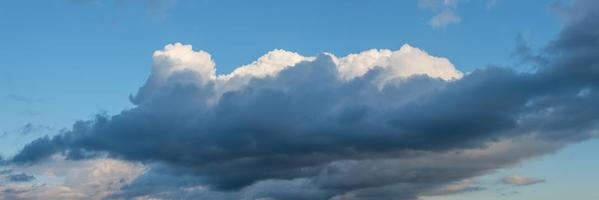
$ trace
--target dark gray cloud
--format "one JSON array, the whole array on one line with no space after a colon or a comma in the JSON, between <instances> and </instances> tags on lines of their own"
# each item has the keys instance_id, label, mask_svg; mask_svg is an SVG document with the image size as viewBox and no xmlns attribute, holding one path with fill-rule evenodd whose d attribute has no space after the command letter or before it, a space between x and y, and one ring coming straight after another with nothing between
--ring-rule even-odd
<instances>
[{"instance_id":1,"label":"dark gray cloud","mask_svg":"<svg viewBox=\"0 0 599 200\"><path fill-rule=\"evenodd\" d=\"M116 197L131 197L149 195L174 198L234 199L246 198L362 200L375 199L413 199L442 190L445 186L513 164L527 158L555 151L568 144L596 136L599 124L599 56L599 17L593 12L599 8L598 1L576 1L572 7L578 14L566 23L558 38L549 44L542 53L547 62L533 73L522 73L506 68L492 68L479 69L454 82L423 76L415 76L395 80L381 88L375 81L386 71L382 68L369 71L366 75L347 81L340 81L336 75L336 63L332 57L324 54L312 61L305 61L280 72L277 76L253 79L242 89L225 92L215 104L209 103L218 86L190 70L177 71L162 82L152 76L132 100L138 106L113 116L98 115L95 119L77 122L70 131L51 137L43 137L31 143L9 161L18 164L33 164L59 152L72 159L83 159L101 154L129 161L149 163L154 168L123 189Z\"/></svg>"}]
</instances>

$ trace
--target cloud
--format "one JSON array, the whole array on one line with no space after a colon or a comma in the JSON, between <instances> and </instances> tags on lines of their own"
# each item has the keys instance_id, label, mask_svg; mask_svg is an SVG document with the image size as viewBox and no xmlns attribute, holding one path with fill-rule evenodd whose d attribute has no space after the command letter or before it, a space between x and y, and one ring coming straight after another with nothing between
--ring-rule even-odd
<instances>
[{"instance_id":1,"label":"cloud","mask_svg":"<svg viewBox=\"0 0 599 200\"><path fill-rule=\"evenodd\" d=\"M458 23L461 21L461 17L457 16L453 11L449 11L447 10L439 13L432 18L429 23L430 23L431 26L435 28L440 27L446 26L450 24Z\"/></svg>"},{"instance_id":2,"label":"cloud","mask_svg":"<svg viewBox=\"0 0 599 200\"><path fill-rule=\"evenodd\" d=\"M139 104L147 97L161 91L161 87L177 82L183 84L198 84L203 87L207 85L212 91L211 97L216 98L225 93L242 89L255 79L266 79L275 77L278 73L301 63L305 65L315 62L316 57L305 57L296 53L283 50L274 50L261 57L253 63L239 67L229 74L216 75L215 63L207 52L202 51L194 52L191 45L175 44L166 45L164 49L155 52L153 56L154 63L151 74L146 83L135 96L131 96L132 102ZM363 76L368 72L375 69L384 71L377 78L376 83L381 87L389 81L400 79L416 75L425 75L429 77L442 79L447 81L460 78L464 75L455 68L453 64L446 58L432 56L422 50L406 44L396 51L385 49L373 49L339 58L333 54L327 53L321 55L320 60L329 64L333 71L331 75L337 79L347 81Z\"/></svg>"},{"instance_id":3,"label":"cloud","mask_svg":"<svg viewBox=\"0 0 599 200\"><path fill-rule=\"evenodd\" d=\"M177 3L177 0L147 0L148 8L151 14L156 15L163 18L167 17L168 14L173 10Z\"/></svg>"},{"instance_id":4,"label":"cloud","mask_svg":"<svg viewBox=\"0 0 599 200\"><path fill-rule=\"evenodd\" d=\"M434 28L438 28L447 26L453 24L457 24L462 21L462 17L458 13L458 7L459 3L464 1L456 0L418 0L418 7L434 12L434 16L429 20L429 25ZM492 9L502 2L501 0L486 0L485 9L490 10ZM465 1L467 4L470 1Z\"/></svg>"},{"instance_id":5,"label":"cloud","mask_svg":"<svg viewBox=\"0 0 599 200\"><path fill-rule=\"evenodd\" d=\"M52 127L45 125L38 124L38 125L30 123L28 123L24 125L20 127L19 127L17 132L23 135L32 134L30 133L45 132L53 131L56 130Z\"/></svg>"},{"instance_id":6,"label":"cloud","mask_svg":"<svg viewBox=\"0 0 599 200\"><path fill-rule=\"evenodd\" d=\"M12 174L8 176L8 179L12 182L27 182L35 180L35 178L34 176L23 173L19 173L21 174Z\"/></svg>"},{"instance_id":7,"label":"cloud","mask_svg":"<svg viewBox=\"0 0 599 200\"><path fill-rule=\"evenodd\" d=\"M427 196L438 196L452 194L468 192L477 191L483 190L484 188L477 186L475 182L470 179L466 179L453 183L448 184L440 187L425 194Z\"/></svg>"},{"instance_id":8,"label":"cloud","mask_svg":"<svg viewBox=\"0 0 599 200\"><path fill-rule=\"evenodd\" d=\"M528 177L516 176L509 176L505 177L501 180L503 184L513 186L525 186L532 185L545 182L545 180L537 178Z\"/></svg>"},{"instance_id":9,"label":"cloud","mask_svg":"<svg viewBox=\"0 0 599 200\"><path fill-rule=\"evenodd\" d=\"M172 44L155 52L150 76L138 92L130 97L135 107L113 116L99 115L94 119L77 121L70 130L52 137L42 137L29 144L7 162L18 169L24 166L42 166L46 163L86 162L105 157L128 166L143 165L142 170L133 170L128 183L101 193L103 197L125 198L266 199L334 199L338 200L399 199L416 199L420 196L455 192L476 188L460 182L533 157L553 152L569 144L597 136L599 113L596 103L599 99L599 70L597 21L593 9L586 8L576 11L588 14L566 23L559 36L542 51L548 62L533 72L519 72L513 69L489 67L463 75L448 59L431 55L420 49L406 45L398 50L371 50L339 57L329 53L313 57L282 50L275 50L225 76L216 74L216 65L208 52L194 50L190 45ZM97 194L85 188L67 187L78 195ZM580 1L573 6L599 7L594 1ZM55 161L52 156L64 156L68 161Z\"/></svg>"},{"instance_id":10,"label":"cloud","mask_svg":"<svg viewBox=\"0 0 599 200\"><path fill-rule=\"evenodd\" d=\"M329 53L335 63L340 77L345 80L349 80L363 76L368 72L376 68L382 68L388 72L382 75L384 80L391 80L400 77L408 77L416 75L426 75L433 78L439 78L447 81L459 79L463 76L463 73L456 69L454 65L446 58L432 56L420 49L405 44L398 51L393 51L385 49L381 50L374 49L362 52L358 54L351 54L343 58L339 58Z\"/></svg>"},{"instance_id":11,"label":"cloud","mask_svg":"<svg viewBox=\"0 0 599 200\"><path fill-rule=\"evenodd\" d=\"M546 65L548 61L547 58L543 57L543 55L541 55L535 52L531 47L531 46L527 40L523 35L519 35L516 39L517 44L515 49L512 53L512 57L514 57L518 60L519 64L531 64L536 67Z\"/></svg>"},{"instance_id":12,"label":"cloud","mask_svg":"<svg viewBox=\"0 0 599 200\"><path fill-rule=\"evenodd\" d=\"M4 170L0 170L0 175L10 174L12 171L13 170L7 169L2 169Z\"/></svg>"},{"instance_id":13,"label":"cloud","mask_svg":"<svg viewBox=\"0 0 599 200\"><path fill-rule=\"evenodd\" d=\"M37 133L48 133L56 130L54 128L46 125L40 124L27 123L27 124L21 126L9 131L5 131L0 134L0 137L4 137L9 135L10 134L27 135Z\"/></svg>"},{"instance_id":14,"label":"cloud","mask_svg":"<svg viewBox=\"0 0 599 200\"><path fill-rule=\"evenodd\" d=\"M461 22L461 17L457 13L457 8L459 1L457 0L419 0L418 3L419 7L430 10L436 13L429 22L429 25L435 28L443 27L451 24L455 24Z\"/></svg>"}]
</instances>

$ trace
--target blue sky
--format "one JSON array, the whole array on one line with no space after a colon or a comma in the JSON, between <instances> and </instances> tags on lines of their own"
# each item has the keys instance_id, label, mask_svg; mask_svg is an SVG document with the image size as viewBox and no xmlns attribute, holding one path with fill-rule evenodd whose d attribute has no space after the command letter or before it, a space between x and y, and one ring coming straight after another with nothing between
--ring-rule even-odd
<instances>
[{"instance_id":1,"label":"blue sky","mask_svg":"<svg viewBox=\"0 0 599 200\"><path fill-rule=\"evenodd\" d=\"M129 95L134 95L150 74L153 52L162 49L165 45L178 42L193 45L193 49L209 52L215 61L217 74L229 73L239 66L250 63L273 49L282 49L308 56L317 56L325 51L341 56L370 49L399 49L406 43L426 51L431 55L445 57L459 70L466 73L490 66L497 66L526 70L529 66L520 62L514 55L518 37L522 37L535 50L540 50L549 42L557 37L563 23L559 15L552 7L553 1L534 0L530 1L486 0L457 1L447 8L423 5L418 1L362 1L358 0L340 1L279 1L269 0L247 1L214 1L158 0L140 2L136 1L75 1L22 1L11 0L0 3L0 104L0 133L0 156L10 157L32 140L46 134L53 135L69 129L75 121L90 119L97 113L117 114L126 109L135 107L129 100ZM486 189L424 199L503 199L554 200L569 198L582 200L599 198L597 190L599 159L592 154L599 151L599 141L589 140L540 157L536 157L507 168L503 168L472 179ZM540 178L546 182L522 187L504 186L498 182L502 177L514 175ZM430 20L444 10L450 10L460 18L459 22L436 27L430 26ZM32 133L20 134L28 123L33 129ZM518 194L500 195L514 192Z\"/></svg>"}]
</instances>

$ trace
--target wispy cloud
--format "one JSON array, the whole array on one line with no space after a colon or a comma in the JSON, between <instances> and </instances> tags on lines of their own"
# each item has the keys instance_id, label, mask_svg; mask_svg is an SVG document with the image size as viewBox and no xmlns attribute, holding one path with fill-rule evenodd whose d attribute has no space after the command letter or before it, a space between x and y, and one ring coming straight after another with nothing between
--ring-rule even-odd
<instances>
[{"instance_id":1,"label":"wispy cloud","mask_svg":"<svg viewBox=\"0 0 599 200\"><path fill-rule=\"evenodd\" d=\"M519 35L516 39L516 46L511 55L513 57L518 60L518 65L525 64L529 64L537 68L545 65L549 62L548 59L539 53L532 49L531 45L524 35Z\"/></svg>"},{"instance_id":2,"label":"wispy cloud","mask_svg":"<svg viewBox=\"0 0 599 200\"><path fill-rule=\"evenodd\" d=\"M535 178L531 177L515 176L508 176L506 177L505 177L501 180L503 184L513 186L525 186L537 184L545 182L545 180L543 179Z\"/></svg>"},{"instance_id":3,"label":"wispy cloud","mask_svg":"<svg viewBox=\"0 0 599 200\"><path fill-rule=\"evenodd\" d=\"M457 24L461 22L463 18L458 14L458 9L460 2L468 3L468 1L460 0L418 0L418 5L420 8L428 10L434 13L433 17L429 21L429 25L434 28L439 28L447 26L453 24ZM497 6L502 0L487 0L485 4L485 9L490 10Z\"/></svg>"},{"instance_id":4,"label":"wispy cloud","mask_svg":"<svg viewBox=\"0 0 599 200\"><path fill-rule=\"evenodd\" d=\"M429 22L429 25L435 28L443 27L451 24L455 24L461 22L461 17L457 13L457 9L459 1L457 0L419 0L418 3L419 7L429 10L436 13Z\"/></svg>"},{"instance_id":5,"label":"wispy cloud","mask_svg":"<svg viewBox=\"0 0 599 200\"><path fill-rule=\"evenodd\" d=\"M453 12L455 11L445 10L438 14L433 17L430 21L430 25L435 28L440 27L446 26L450 24L459 23L461 20L462 19Z\"/></svg>"},{"instance_id":6,"label":"wispy cloud","mask_svg":"<svg viewBox=\"0 0 599 200\"><path fill-rule=\"evenodd\" d=\"M4 131L1 136L5 136L9 134L27 135L37 133L41 133L46 134L56 130L56 129L50 126L45 125L41 124L28 123L14 129L11 131Z\"/></svg>"},{"instance_id":7,"label":"wispy cloud","mask_svg":"<svg viewBox=\"0 0 599 200\"><path fill-rule=\"evenodd\" d=\"M9 94L5 96L7 97L6 98L13 101L29 104L37 103L45 101L43 100L45 99L29 97L21 95L15 94Z\"/></svg>"},{"instance_id":8,"label":"wispy cloud","mask_svg":"<svg viewBox=\"0 0 599 200\"><path fill-rule=\"evenodd\" d=\"M12 174L8 175L8 177L9 181L14 182L29 182L35 180L35 178L34 176L23 173L18 173L20 174Z\"/></svg>"},{"instance_id":9,"label":"wispy cloud","mask_svg":"<svg viewBox=\"0 0 599 200\"><path fill-rule=\"evenodd\" d=\"M485 5L486 9L489 10L490 10L494 8L500 4L503 0L487 0L486 4Z\"/></svg>"},{"instance_id":10,"label":"wispy cloud","mask_svg":"<svg viewBox=\"0 0 599 200\"><path fill-rule=\"evenodd\" d=\"M470 179L466 179L460 181L444 185L425 194L423 195L430 196L440 196L444 195L462 193L467 192L471 192L483 190L486 189L476 184L476 182Z\"/></svg>"},{"instance_id":11,"label":"wispy cloud","mask_svg":"<svg viewBox=\"0 0 599 200\"><path fill-rule=\"evenodd\" d=\"M28 123L19 128L17 132L23 135L32 134L30 133L47 132L53 131L56 129L50 126L39 124Z\"/></svg>"}]
</instances>

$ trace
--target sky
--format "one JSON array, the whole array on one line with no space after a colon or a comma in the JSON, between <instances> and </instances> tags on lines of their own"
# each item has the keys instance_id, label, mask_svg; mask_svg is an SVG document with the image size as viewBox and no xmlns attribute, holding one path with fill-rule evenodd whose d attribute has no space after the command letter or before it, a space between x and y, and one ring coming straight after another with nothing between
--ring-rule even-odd
<instances>
[{"instance_id":1,"label":"sky","mask_svg":"<svg viewBox=\"0 0 599 200\"><path fill-rule=\"evenodd\" d=\"M598 199L599 159L593 154L599 151L597 111L599 33L598 3L591 0L543 0L521 1L498 0L318 1L280 1L94 0L20 1L0 1L0 156L0 199L36 199L43 197L58 199L329 199L333 200L392 199L405 200L480 199Z\"/></svg>"}]
</instances>

